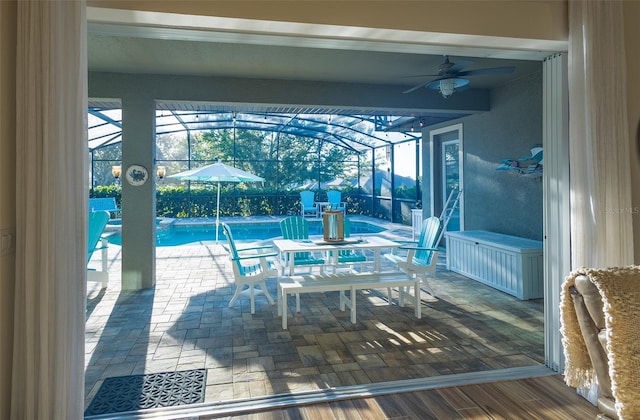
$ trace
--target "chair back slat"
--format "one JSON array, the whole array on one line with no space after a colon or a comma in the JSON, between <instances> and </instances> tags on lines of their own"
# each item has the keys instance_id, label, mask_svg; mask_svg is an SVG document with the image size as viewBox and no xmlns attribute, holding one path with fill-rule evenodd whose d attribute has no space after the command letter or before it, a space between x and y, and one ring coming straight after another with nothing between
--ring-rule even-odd
<instances>
[{"instance_id":1,"label":"chair back slat","mask_svg":"<svg viewBox=\"0 0 640 420\"><path fill-rule=\"evenodd\" d=\"M238 274L242 276L246 275L246 267L242 265L238 257L238 253L232 233L229 225L225 223L221 223L225 237L226 237L229 248L229 255L230 259L234 265L234 272L236 269Z\"/></svg>"},{"instance_id":2,"label":"chair back slat","mask_svg":"<svg viewBox=\"0 0 640 420\"><path fill-rule=\"evenodd\" d=\"M304 240L309 238L309 232L308 221L302 217L298 216L291 216L284 219L280 222L281 231L284 239L299 240ZM294 254L294 259L309 259L311 254L308 252L300 252Z\"/></svg>"},{"instance_id":3,"label":"chair back slat","mask_svg":"<svg viewBox=\"0 0 640 420\"><path fill-rule=\"evenodd\" d=\"M331 190L327 192L328 202L330 203L332 208L336 208L340 206L341 200L341 191Z\"/></svg>"},{"instance_id":4,"label":"chair back slat","mask_svg":"<svg viewBox=\"0 0 640 420\"><path fill-rule=\"evenodd\" d=\"M291 239L295 240L308 239L309 235L308 230L308 222L303 218L299 216L292 216L284 219L280 222L280 225L284 240L285 239Z\"/></svg>"},{"instance_id":5,"label":"chair back slat","mask_svg":"<svg viewBox=\"0 0 640 420\"><path fill-rule=\"evenodd\" d=\"M338 210L342 211L346 213L346 204L342 200L341 196L341 192L336 190L327 191L327 200L332 210Z\"/></svg>"},{"instance_id":6,"label":"chair back slat","mask_svg":"<svg viewBox=\"0 0 640 420\"><path fill-rule=\"evenodd\" d=\"M304 208L313 208L314 206L315 197L315 193L311 191L304 191L300 192L301 201L303 205Z\"/></svg>"},{"instance_id":7,"label":"chair back slat","mask_svg":"<svg viewBox=\"0 0 640 420\"><path fill-rule=\"evenodd\" d=\"M418 247L427 248L435 248L437 239L438 240L441 227L441 220L437 217L433 216L428 218L423 221L423 225L418 242ZM414 255L413 262L417 265L427 265L431 264L431 259L434 251L421 250L417 250Z\"/></svg>"},{"instance_id":8,"label":"chair back slat","mask_svg":"<svg viewBox=\"0 0 640 420\"><path fill-rule=\"evenodd\" d=\"M344 224L343 231L345 239L350 237L350 222L349 218L345 217L344 220ZM337 254L341 257L349 257L354 255L355 253L351 250L339 250Z\"/></svg>"},{"instance_id":9,"label":"chair back slat","mask_svg":"<svg viewBox=\"0 0 640 420\"><path fill-rule=\"evenodd\" d=\"M225 236L230 249L229 250L231 259L233 260L237 260L238 254L230 227L225 223L221 223L224 233Z\"/></svg>"}]
</instances>

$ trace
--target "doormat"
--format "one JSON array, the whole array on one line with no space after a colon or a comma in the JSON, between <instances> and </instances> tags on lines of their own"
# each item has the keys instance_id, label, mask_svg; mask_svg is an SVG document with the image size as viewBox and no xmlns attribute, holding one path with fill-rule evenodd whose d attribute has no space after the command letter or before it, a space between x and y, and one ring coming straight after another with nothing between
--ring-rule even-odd
<instances>
[{"instance_id":1,"label":"doormat","mask_svg":"<svg viewBox=\"0 0 640 420\"><path fill-rule=\"evenodd\" d=\"M85 416L112 413L125 412L151 408L174 406L204 402L206 382L206 369L190 370L106 378L85 412Z\"/></svg>"}]
</instances>

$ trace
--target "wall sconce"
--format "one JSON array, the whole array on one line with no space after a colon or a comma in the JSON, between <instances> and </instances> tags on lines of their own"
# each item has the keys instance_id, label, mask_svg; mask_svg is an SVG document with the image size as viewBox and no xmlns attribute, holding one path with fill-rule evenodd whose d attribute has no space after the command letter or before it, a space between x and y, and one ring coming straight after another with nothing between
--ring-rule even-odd
<instances>
[{"instance_id":1,"label":"wall sconce","mask_svg":"<svg viewBox=\"0 0 640 420\"><path fill-rule=\"evenodd\" d=\"M166 167L164 166L157 166L156 171L157 178L160 180L162 180L165 178L166 174Z\"/></svg>"},{"instance_id":2,"label":"wall sconce","mask_svg":"<svg viewBox=\"0 0 640 420\"><path fill-rule=\"evenodd\" d=\"M120 178L122 174L121 167L120 165L113 165L111 171L112 175L115 179L115 185L118 186L120 185Z\"/></svg>"},{"instance_id":3,"label":"wall sconce","mask_svg":"<svg viewBox=\"0 0 640 420\"><path fill-rule=\"evenodd\" d=\"M113 177L117 180L120 178L121 174L121 166L119 165L113 165L112 168L111 172Z\"/></svg>"}]
</instances>

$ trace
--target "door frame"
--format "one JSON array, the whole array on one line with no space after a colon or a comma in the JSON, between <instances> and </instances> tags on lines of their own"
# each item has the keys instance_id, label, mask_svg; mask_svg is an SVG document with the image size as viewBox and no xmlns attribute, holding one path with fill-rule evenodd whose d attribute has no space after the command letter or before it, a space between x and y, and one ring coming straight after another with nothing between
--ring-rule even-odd
<instances>
[{"instance_id":1,"label":"door frame","mask_svg":"<svg viewBox=\"0 0 640 420\"><path fill-rule=\"evenodd\" d=\"M464 189L464 152L463 123L457 123L433 130L429 132L430 142L430 164L431 168L430 183L430 192L431 214L435 216L440 214L447 198L444 196L445 180L443 175L444 171L443 158L443 145L449 142L457 141L459 145L458 155L459 167L459 187L462 192ZM460 231L464 231L464 194L461 194L458 205L459 211L459 215ZM439 139L442 135L457 132L457 139L443 140ZM436 195L436 182L441 186L437 187L438 192ZM443 195L440 200L438 195ZM436 154L438 155L436 163Z\"/></svg>"}]
</instances>

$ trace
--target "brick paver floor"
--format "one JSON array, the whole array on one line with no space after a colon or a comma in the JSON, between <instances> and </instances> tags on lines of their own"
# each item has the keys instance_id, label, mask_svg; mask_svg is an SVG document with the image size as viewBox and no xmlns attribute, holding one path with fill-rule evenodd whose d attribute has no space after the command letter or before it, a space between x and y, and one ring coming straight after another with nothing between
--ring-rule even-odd
<instances>
[{"instance_id":1,"label":"brick paver floor","mask_svg":"<svg viewBox=\"0 0 640 420\"><path fill-rule=\"evenodd\" d=\"M269 304L263 296L256 296L256 314L250 314L249 298L240 298L231 309L227 306L234 289L230 260L221 245L203 244L157 248L157 281L154 289L131 292L120 291L120 247L109 247L110 283L106 290L90 288L87 306L85 371L86 406L106 377L200 368L207 368L206 402L213 402L333 387L538 364L544 364L543 300L523 301L449 271L441 255L437 277L432 283L438 298L422 293L422 319L415 319L412 306L388 305L385 290L362 291L358 299L358 323L351 324L348 312L339 310L337 293L301 295L301 313L294 314L294 299L290 300L288 329L283 331L276 307ZM276 283L275 279L267 281L271 294L275 296Z\"/></svg>"}]
</instances>

